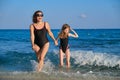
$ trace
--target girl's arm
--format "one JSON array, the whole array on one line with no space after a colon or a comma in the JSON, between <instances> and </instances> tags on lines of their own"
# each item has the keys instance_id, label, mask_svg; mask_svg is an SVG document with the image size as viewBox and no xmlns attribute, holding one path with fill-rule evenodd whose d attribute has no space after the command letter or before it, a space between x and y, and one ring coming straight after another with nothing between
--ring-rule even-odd
<instances>
[{"instance_id":1,"label":"girl's arm","mask_svg":"<svg viewBox=\"0 0 120 80\"><path fill-rule=\"evenodd\" d=\"M68 35L72 37L77 38L79 37L77 33L72 29L71 30L74 34L69 33Z\"/></svg>"},{"instance_id":2,"label":"girl's arm","mask_svg":"<svg viewBox=\"0 0 120 80\"><path fill-rule=\"evenodd\" d=\"M56 39L55 39L53 34L48 23L46 21L45 26L46 24L46 28L50 37L52 38L56 46L56 43L57 45Z\"/></svg>"}]
</instances>

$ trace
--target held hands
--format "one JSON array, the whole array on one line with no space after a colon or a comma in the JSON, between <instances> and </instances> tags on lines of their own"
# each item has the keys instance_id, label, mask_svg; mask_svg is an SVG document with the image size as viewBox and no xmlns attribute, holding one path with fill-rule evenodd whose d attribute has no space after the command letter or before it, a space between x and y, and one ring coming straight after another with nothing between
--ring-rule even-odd
<instances>
[{"instance_id":1,"label":"held hands","mask_svg":"<svg viewBox=\"0 0 120 80\"><path fill-rule=\"evenodd\" d=\"M58 45L58 41L56 40L54 40L54 44L57 46Z\"/></svg>"}]
</instances>

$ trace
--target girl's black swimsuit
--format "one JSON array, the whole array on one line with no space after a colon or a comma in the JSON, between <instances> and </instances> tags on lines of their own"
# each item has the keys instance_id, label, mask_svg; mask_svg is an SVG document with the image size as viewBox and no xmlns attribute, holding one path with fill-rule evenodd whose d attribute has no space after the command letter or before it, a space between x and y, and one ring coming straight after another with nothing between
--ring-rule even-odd
<instances>
[{"instance_id":1,"label":"girl's black swimsuit","mask_svg":"<svg viewBox=\"0 0 120 80\"><path fill-rule=\"evenodd\" d=\"M65 53L68 48L69 48L68 43L68 37L66 38L60 38L60 50L61 48L64 53Z\"/></svg>"},{"instance_id":2,"label":"girl's black swimsuit","mask_svg":"<svg viewBox=\"0 0 120 80\"><path fill-rule=\"evenodd\" d=\"M37 44L40 48L44 48L42 47L46 44L45 43L49 42L47 36L47 31L45 26L45 22L44 21L44 25L42 29L36 29L34 25L33 24L34 28L34 32L35 38L34 43Z\"/></svg>"}]
</instances>

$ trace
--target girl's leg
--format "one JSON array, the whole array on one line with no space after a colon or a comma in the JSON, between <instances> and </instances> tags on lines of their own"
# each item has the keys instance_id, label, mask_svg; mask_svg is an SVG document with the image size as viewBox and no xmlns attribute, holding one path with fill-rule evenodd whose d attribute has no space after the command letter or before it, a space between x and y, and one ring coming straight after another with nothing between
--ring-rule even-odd
<instances>
[{"instance_id":1,"label":"girl's leg","mask_svg":"<svg viewBox=\"0 0 120 80\"><path fill-rule=\"evenodd\" d=\"M60 59L59 57L60 61L60 67L64 66L63 65L63 52L61 48L59 51L59 55Z\"/></svg>"},{"instance_id":2,"label":"girl's leg","mask_svg":"<svg viewBox=\"0 0 120 80\"><path fill-rule=\"evenodd\" d=\"M68 70L70 67L70 50L68 48L66 51L66 66Z\"/></svg>"},{"instance_id":3,"label":"girl's leg","mask_svg":"<svg viewBox=\"0 0 120 80\"><path fill-rule=\"evenodd\" d=\"M45 44L40 52L39 58L38 71L41 71L42 67L43 69L44 59L49 47L49 42Z\"/></svg>"}]
</instances>

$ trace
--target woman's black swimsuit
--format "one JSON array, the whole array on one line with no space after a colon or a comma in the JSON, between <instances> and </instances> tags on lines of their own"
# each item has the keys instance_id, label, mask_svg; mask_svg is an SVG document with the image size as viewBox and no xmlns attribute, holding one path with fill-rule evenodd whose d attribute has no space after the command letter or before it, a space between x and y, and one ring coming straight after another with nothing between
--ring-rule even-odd
<instances>
[{"instance_id":1,"label":"woman's black swimsuit","mask_svg":"<svg viewBox=\"0 0 120 80\"><path fill-rule=\"evenodd\" d=\"M69 48L68 43L68 37L66 38L60 38L60 50L61 48L64 53L65 53L68 48Z\"/></svg>"},{"instance_id":2,"label":"woman's black swimsuit","mask_svg":"<svg viewBox=\"0 0 120 80\"><path fill-rule=\"evenodd\" d=\"M41 29L36 29L34 25L33 24L34 28L34 32L35 38L34 43L37 44L40 48L44 48L42 47L46 44L45 43L49 42L47 36L47 31L45 25L45 24L44 22L44 27Z\"/></svg>"}]
</instances>

